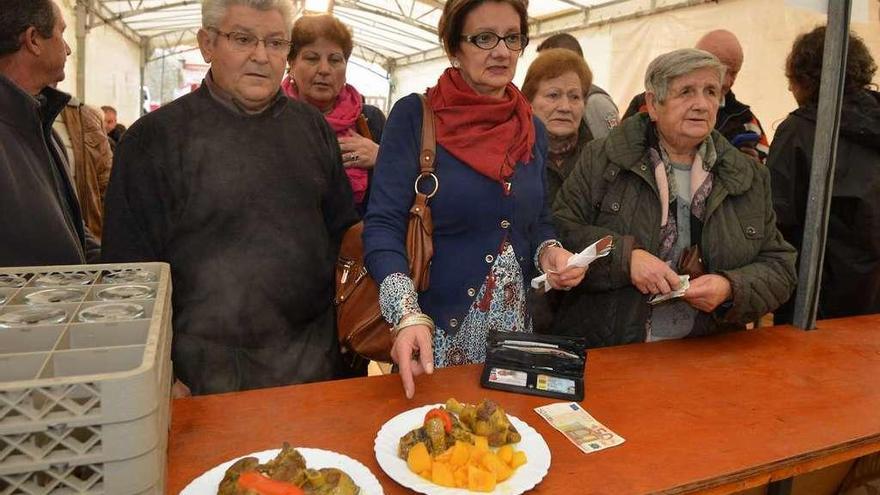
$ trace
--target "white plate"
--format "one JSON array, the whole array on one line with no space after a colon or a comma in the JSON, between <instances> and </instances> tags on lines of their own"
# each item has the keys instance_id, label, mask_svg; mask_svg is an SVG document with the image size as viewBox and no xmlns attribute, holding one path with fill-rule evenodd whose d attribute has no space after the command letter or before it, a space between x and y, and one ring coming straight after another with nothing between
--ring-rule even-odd
<instances>
[{"instance_id":1,"label":"white plate","mask_svg":"<svg viewBox=\"0 0 880 495\"><path fill-rule=\"evenodd\" d=\"M430 482L409 470L405 461L397 456L400 437L423 424L425 414L430 410L443 404L433 404L410 410L399 414L385 423L377 434L374 445L374 449L379 466L395 481L408 488L427 495L463 495L476 493L465 489L444 487ZM521 435L522 439L518 444L514 445L515 449L525 452L528 462L517 469L512 477L497 485L492 493L503 495L517 495L535 487L547 473L551 462L551 455L548 447L542 436L526 423L513 416L508 414L509 420Z\"/></svg>"},{"instance_id":2,"label":"white plate","mask_svg":"<svg viewBox=\"0 0 880 495\"><path fill-rule=\"evenodd\" d=\"M307 467L312 469L329 468L337 468L349 475L360 488L360 495L383 495L384 493L378 480L365 465L347 456L330 451L310 448L296 448L305 459ZM230 466L243 457L256 457L260 463L265 463L277 456L281 449L274 449L249 454L223 463L211 469L192 481L181 491L179 495L216 495L221 481L222 481L226 471Z\"/></svg>"}]
</instances>

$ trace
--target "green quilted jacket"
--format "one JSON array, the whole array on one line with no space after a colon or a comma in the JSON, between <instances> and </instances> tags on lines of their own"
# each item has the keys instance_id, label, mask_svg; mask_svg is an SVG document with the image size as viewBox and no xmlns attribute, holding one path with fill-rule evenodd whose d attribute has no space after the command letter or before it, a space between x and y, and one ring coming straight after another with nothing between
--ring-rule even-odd
<instances>
[{"instance_id":1,"label":"green quilted jacket","mask_svg":"<svg viewBox=\"0 0 880 495\"><path fill-rule=\"evenodd\" d=\"M586 336L591 348L645 341L645 322L649 313L648 299L632 285L629 270L632 249L642 248L657 256L660 242L660 206L656 183L648 158L647 135L651 124L646 113L627 119L605 138L589 143L554 201L554 215L561 242L574 253L606 235L613 235L615 247L611 255L592 264L582 284L566 294L553 324L553 333ZM724 304L712 314L700 313L696 328L704 328L703 334L744 328L744 324L774 310L790 297L796 282L795 261L797 252L779 233L772 204L769 174L766 168L734 148L716 131L712 131L718 158L712 170L714 184L707 202L700 246L707 272L723 275L732 283L732 304Z\"/></svg>"}]
</instances>

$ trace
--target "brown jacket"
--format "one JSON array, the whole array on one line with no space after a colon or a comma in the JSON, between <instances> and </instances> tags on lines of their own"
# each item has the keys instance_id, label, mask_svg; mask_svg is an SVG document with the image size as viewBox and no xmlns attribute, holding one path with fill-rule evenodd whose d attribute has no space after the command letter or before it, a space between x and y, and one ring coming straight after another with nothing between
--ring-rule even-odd
<instances>
[{"instance_id":1,"label":"brown jacket","mask_svg":"<svg viewBox=\"0 0 880 495\"><path fill-rule=\"evenodd\" d=\"M80 103L72 99L62 112L74 152L74 184L85 224L97 238L101 239L103 224L103 200L109 180L112 163L112 154L107 136L104 130L102 117L99 111Z\"/></svg>"}]
</instances>

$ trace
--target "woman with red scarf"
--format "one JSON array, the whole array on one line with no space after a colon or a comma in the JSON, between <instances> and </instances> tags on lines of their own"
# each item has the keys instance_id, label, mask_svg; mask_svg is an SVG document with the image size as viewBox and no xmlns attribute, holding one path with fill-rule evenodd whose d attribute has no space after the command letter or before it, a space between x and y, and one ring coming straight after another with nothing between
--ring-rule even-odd
<instances>
[{"instance_id":1,"label":"woman with red scarf","mask_svg":"<svg viewBox=\"0 0 880 495\"><path fill-rule=\"evenodd\" d=\"M435 120L437 194L428 201L433 211L433 251L429 289L418 294L410 280L405 246L408 212L414 197L413 184L418 173L422 108L418 94L405 97L395 105L388 122L377 162L363 237L369 273L380 283L380 302L383 315L394 327L395 338L391 356L397 363L407 398L414 394L414 376L432 372L434 367L484 362L489 331L531 332L531 321L526 309L526 286L537 270L547 272L554 289L575 287L583 278L585 269L565 267L571 254L556 241L546 201L545 167L548 145L543 125L533 116L529 102L511 82L519 56L528 42L527 12L523 0L451 0L446 3L437 29L452 65L426 94Z\"/></svg>"},{"instance_id":2,"label":"woman with red scarf","mask_svg":"<svg viewBox=\"0 0 880 495\"><path fill-rule=\"evenodd\" d=\"M292 46L288 59L290 74L282 81L282 89L289 97L307 102L323 112L326 119L337 135L347 176L351 184L357 211L364 213L369 184L369 172L375 164L380 140L386 118L378 108L364 104L363 98L353 86L346 83L346 68L353 46L352 35L343 23L331 15L302 16L294 25L292 33Z\"/></svg>"}]
</instances>

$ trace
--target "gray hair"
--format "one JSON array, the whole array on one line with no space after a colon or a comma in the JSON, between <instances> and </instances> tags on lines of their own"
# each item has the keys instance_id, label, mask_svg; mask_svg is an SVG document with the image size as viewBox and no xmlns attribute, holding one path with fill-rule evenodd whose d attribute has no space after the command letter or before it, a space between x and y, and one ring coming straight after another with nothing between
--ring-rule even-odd
<instances>
[{"instance_id":1,"label":"gray hair","mask_svg":"<svg viewBox=\"0 0 880 495\"><path fill-rule=\"evenodd\" d=\"M665 102L669 86L674 79L701 69L708 68L718 70L719 82L723 82L727 68L716 57L707 51L691 48L685 48L663 54L654 59L648 66L645 77L645 85L646 91L654 94L657 102L661 104Z\"/></svg>"},{"instance_id":2,"label":"gray hair","mask_svg":"<svg viewBox=\"0 0 880 495\"><path fill-rule=\"evenodd\" d=\"M202 25L204 28L211 27L217 28L226 15L228 8L232 6L239 5L249 7L261 11L277 10L281 13L284 20L286 31L290 32L293 22L293 9L291 0L203 0L202 5Z\"/></svg>"}]
</instances>

